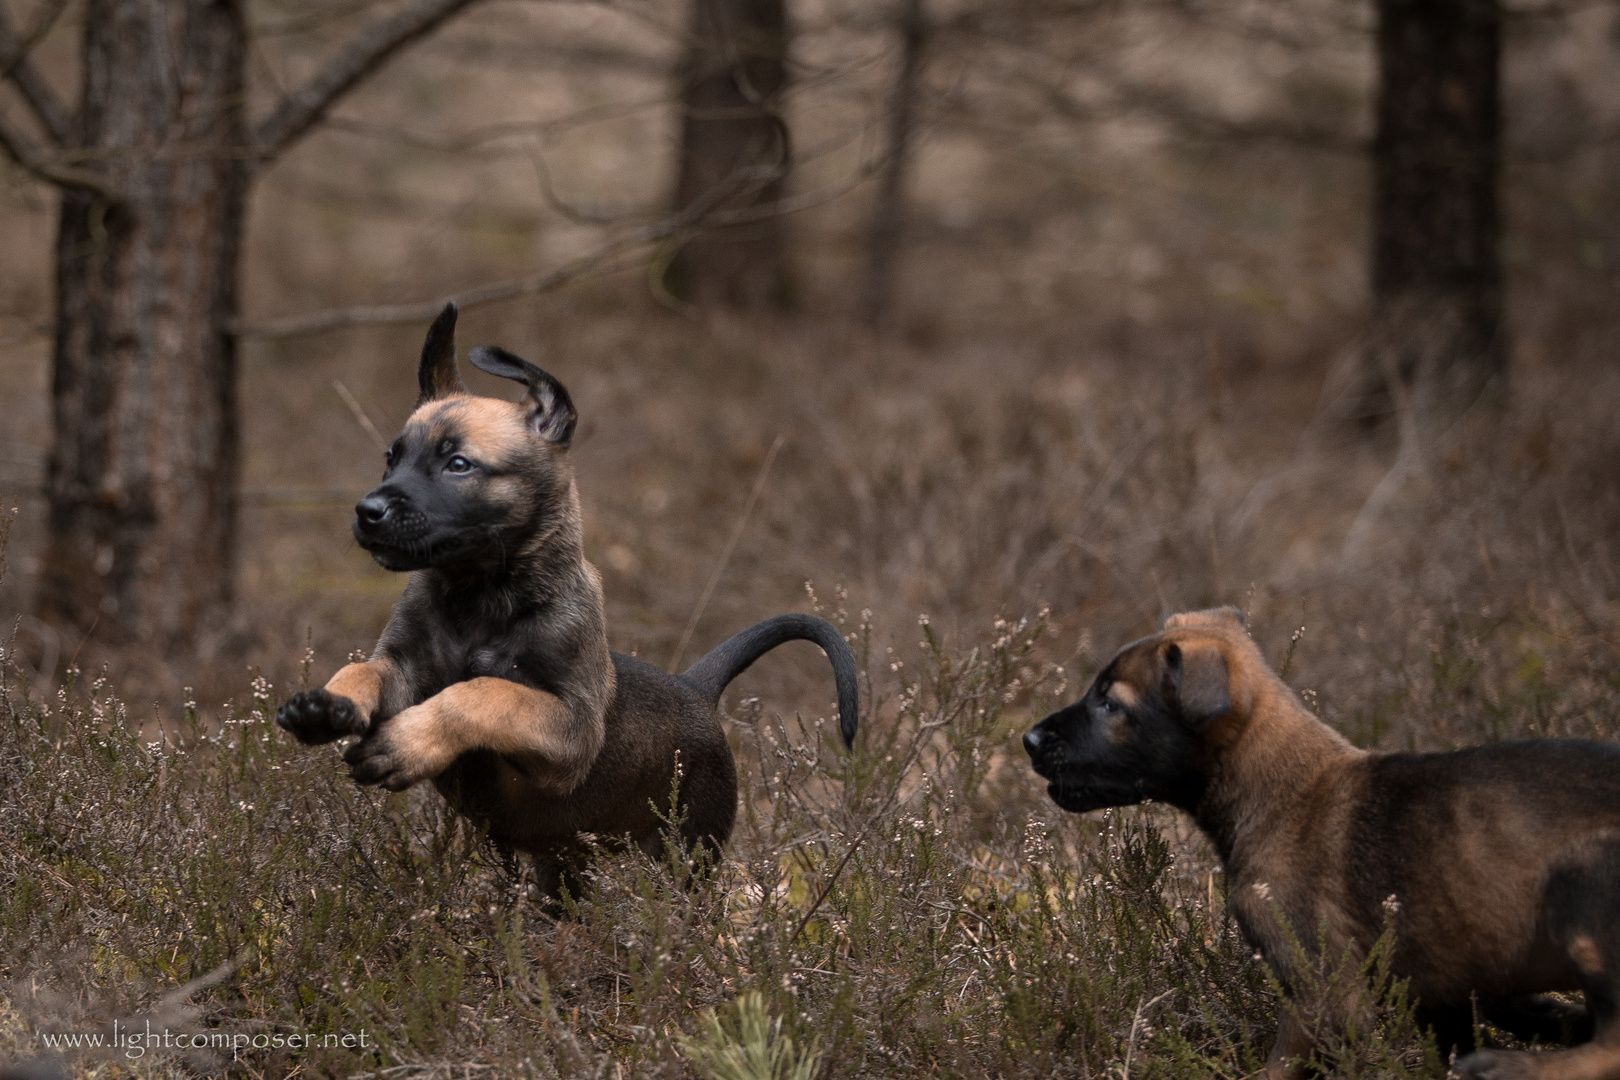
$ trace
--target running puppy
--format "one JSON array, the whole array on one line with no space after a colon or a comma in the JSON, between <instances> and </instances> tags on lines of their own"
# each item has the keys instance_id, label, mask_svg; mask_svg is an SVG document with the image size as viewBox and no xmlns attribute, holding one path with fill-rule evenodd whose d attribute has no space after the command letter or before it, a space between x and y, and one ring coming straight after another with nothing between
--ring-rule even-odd
<instances>
[{"instance_id":1,"label":"running puppy","mask_svg":"<svg viewBox=\"0 0 1620 1080\"><path fill-rule=\"evenodd\" d=\"M684 839L716 850L730 836L737 804L736 767L714 707L727 684L769 649L799 638L821 646L833 666L844 742L853 744L859 699L853 657L836 627L810 615L783 615L742 631L677 676L608 649L600 577L583 556L580 512L568 450L577 415L567 392L550 374L498 348L473 349L470 362L485 372L525 384L528 393L517 403L471 396L460 381L454 351L455 306L447 305L428 333L419 368L421 398L387 455L383 482L357 504L353 532L359 543L386 569L413 573L369 661L345 666L321 689L297 693L278 709L277 722L305 744L362 736L344 755L355 781L401 790L428 779L460 811L485 826L498 845L533 855L542 892L554 895L593 837L628 840L655 854L679 759Z\"/></svg>"},{"instance_id":2,"label":"running puppy","mask_svg":"<svg viewBox=\"0 0 1620 1080\"><path fill-rule=\"evenodd\" d=\"M1295 958L1288 932L1314 950L1323 932L1328 956L1366 952L1384 930L1387 901L1394 908L1396 974L1404 978L1445 1051L1472 1051L1471 996L1491 1023L1523 1039L1585 1043L1561 1052L1474 1051L1455 1064L1464 1078L1620 1078L1620 747L1607 743L1551 739L1503 743L1448 753L1371 753L1356 748L1310 713L1266 664L1232 608L1170 616L1160 633L1128 645L1105 667L1079 702L1047 717L1024 736L1025 747L1056 804L1074 813L1161 799L1192 814L1220 853L1232 909L1243 931L1286 987ZM1304 1024L1286 1012L1266 1070L1270 1078L1295 1077L1313 1042ZM1322 1003L1323 1019L1340 1024L1364 1003L1353 997ZM1585 1010L1537 994L1574 989L1585 993Z\"/></svg>"}]
</instances>

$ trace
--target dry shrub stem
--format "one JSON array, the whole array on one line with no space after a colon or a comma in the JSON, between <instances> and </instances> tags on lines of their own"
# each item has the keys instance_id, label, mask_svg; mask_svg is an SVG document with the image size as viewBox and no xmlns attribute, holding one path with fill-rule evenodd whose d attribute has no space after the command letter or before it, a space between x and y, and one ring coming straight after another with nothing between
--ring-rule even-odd
<instances>
[{"instance_id":1,"label":"dry shrub stem","mask_svg":"<svg viewBox=\"0 0 1620 1080\"><path fill-rule=\"evenodd\" d=\"M46 1038L156 1019L171 1027L247 1035L367 1033L367 1048L251 1046L239 1052L154 1050L138 1059L77 1050L75 1069L111 1060L143 1077L197 1070L237 1075L709 1076L751 1067L770 1075L1241 1077L1258 1068L1283 1001L1224 910L1211 853L1180 816L1156 806L1074 819L1055 810L1030 778L1015 740L1030 717L1073 695L1044 615L949 638L924 617L918 650L902 659L864 618L848 628L869 688L862 746L845 756L823 734L824 718L785 717L748 698L733 720L747 789L737 834L721 861L696 873L672 839L668 859L605 855L560 920L530 904L525 883L430 791L392 797L352 785L328 749L292 746L271 723L279 691L259 675L246 696L208 717L194 706L142 728L107 679L72 671L60 688L32 687L8 644L0 700L0 1056L51 1054ZM1582 638L1472 621L1436 623L1425 665L1406 667L1403 692L1371 695L1332 717L1349 726L1397 714L1413 733L1474 739L1529 733L1614 714L1620 673ZM1412 1021L1412 1004L1389 972L1387 947L1360 964L1318 965L1328 990L1349 978L1368 980L1376 1010L1319 1053L1344 1075L1440 1078L1445 1069ZM1562 686L1529 673L1530 662L1568 673ZM1536 643L1503 668L1505 641Z\"/></svg>"}]
</instances>

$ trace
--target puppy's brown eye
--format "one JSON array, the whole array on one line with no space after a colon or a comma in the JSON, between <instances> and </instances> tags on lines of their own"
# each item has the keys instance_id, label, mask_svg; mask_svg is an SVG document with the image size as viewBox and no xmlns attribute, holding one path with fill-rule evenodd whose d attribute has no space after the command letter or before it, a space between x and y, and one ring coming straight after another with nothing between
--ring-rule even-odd
<instances>
[{"instance_id":1,"label":"puppy's brown eye","mask_svg":"<svg viewBox=\"0 0 1620 1080\"><path fill-rule=\"evenodd\" d=\"M455 455L448 460L446 464L446 470L455 473L466 473L471 471L473 467L472 463L462 455Z\"/></svg>"}]
</instances>

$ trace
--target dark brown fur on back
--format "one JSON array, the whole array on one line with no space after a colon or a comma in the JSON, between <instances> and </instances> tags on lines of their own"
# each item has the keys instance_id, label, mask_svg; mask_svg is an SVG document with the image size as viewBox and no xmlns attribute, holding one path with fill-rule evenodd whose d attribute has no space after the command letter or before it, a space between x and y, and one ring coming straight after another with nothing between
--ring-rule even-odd
<instances>
[{"instance_id":1,"label":"dark brown fur on back","mask_svg":"<svg viewBox=\"0 0 1620 1080\"><path fill-rule=\"evenodd\" d=\"M1049 716L1024 737L1033 764L1059 806L1078 812L1158 798L1191 813L1216 846L1225 867L1231 907L1245 933L1286 986L1295 962L1294 940L1332 955L1366 955L1394 911L1396 966L1443 1044L1471 1049L1473 999L1493 1023L1525 1039L1590 1041L1574 1050L1549 1055L1482 1050L1458 1063L1468 1076L1620 1077L1620 747L1604 743L1552 739L1490 745L1451 753L1389 754L1360 751L1318 720L1270 670L1231 608L1171 616L1160 633L1127 646L1104 668L1081 701ZM1310 1034L1286 1015L1267 1070L1277 1076L1297 1074L1293 1062L1310 1052ZM1351 998L1315 1003L1330 1023L1341 1022L1365 1003ZM1584 991L1584 1012L1537 994Z\"/></svg>"}]
</instances>

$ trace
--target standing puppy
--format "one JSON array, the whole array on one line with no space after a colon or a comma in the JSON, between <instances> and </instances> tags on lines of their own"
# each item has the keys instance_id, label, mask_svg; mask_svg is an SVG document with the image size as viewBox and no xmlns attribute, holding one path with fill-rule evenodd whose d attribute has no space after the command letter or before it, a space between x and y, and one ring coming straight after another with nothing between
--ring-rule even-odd
<instances>
[{"instance_id":1,"label":"standing puppy","mask_svg":"<svg viewBox=\"0 0 1620 1080\"><path fill-rule=\"evenodd\" d=\"M565 388L546 372L498 348L474 349L469 359L484 372L524 383L528 394L518 403L471 396L459 379L454 350L455 306L448 305L429 330L419 369L421 396L403 431L387 452L383 482L358 503L353 530L357 541L386 569L413 572L369 661L344 666L323 688L297 693L277 711L277 722L305 744L362 736L344 755L355 781L400 790L430 779L451 804L486 828L499 845L533 854L542 891L554 896L566 870L586 854L589 834L604 840L625 838L656 854L677 768L685 840L716 849L730 836L737 803L735 764L714 708L726 685L764 653L789 640L807 639L822 647L834 668L843 741L853 744L858 706L855 664L838 629L815 616L783 615L736 634L679 676L607 649L600 575L583 557L580 512L568 451L577 415Z\"/></svg>"},{"instance_id":2,"label":"standing puppy","mask_svg":"<svg viewBox=\"0 0 1620 1080\"><path fill-rule=\"evenodd\" d=\"M1605 743L1549 739L1497 744L1449 753L1371 753L1357 749L1309 712L1269 669L1232 608L1170 616L1160 633L1128 645L1105 667L1079 702L1047 717L1023 737L1033 764L1058 806L1075 813L1160 799L1191 813L1215 846L1226 870L1231 907L1241 928L1286 988L1296 960L1291 938L1313 951L1324 941L1328 956L1364 955L1384 930L1387 902L1395 912L1395 965L1445 1049L1472 1046L1472 1000L1491 1022L1527 1040L1587 1042L1576 1049L1553 1053L1477 1050L1455 1065L1464 1077L1620 1078L1620 747ZM1311 1035L1293 1015L1285 1014L1266 1070L1272 1078L1299 1075L1290 1062L1311 1052ZM1338 1025L1364 1003L1353 999L1326 1002L1324 1020ZM1536 994L1579 989L1586 997L1585 1011Z\"/></svg>"}]
</instances>

